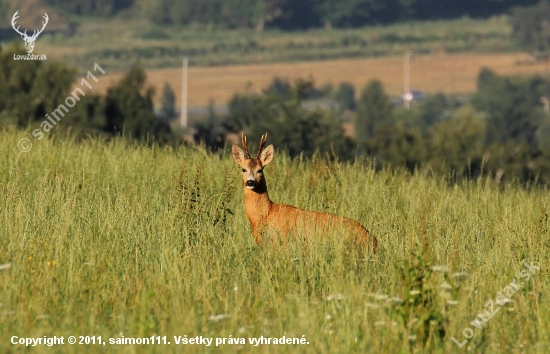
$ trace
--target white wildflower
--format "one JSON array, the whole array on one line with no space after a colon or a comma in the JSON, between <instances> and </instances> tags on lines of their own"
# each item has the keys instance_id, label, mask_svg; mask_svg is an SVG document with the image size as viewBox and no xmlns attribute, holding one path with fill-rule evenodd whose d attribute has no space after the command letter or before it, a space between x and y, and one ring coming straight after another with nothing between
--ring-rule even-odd
<instances>
[{"instance_id":1,"label":"white wildflower","mask_svg":"<svg viewBox=\"0 0 550 354\"><path fill-rule=\"evenodd\" d=\"M11 265L11 263L8 263L0 265L0 270L6 270L10 268L11 268L12 263Z\"/></svg>"},{"instance_id":2,"label":"white wildflower","mask_svg":"<svg viewBox=\"0 0 550 354\"><path fill-rule=\"evenodd\" d=\"M207 319L210 321L211 321L215 322L220 321L224 319L232 317L228 314L218 314L216 315L212 315Z\"/></svg>"},{"instance_id":3,"label":"white wildflower","mask_svg":"<svg viewBox=\"0 0 550 354\"><path fill-rule=\"evenodd\" d=\"M402 299L398 297L391 297L386 300L387 303L394 305L399 305L403 303L403 299Z\"/></svg>"},{"instance_id":4,"label":"white wildflower","mask_svg":"<svg viewBox=\"0 0 550 354\"><path fill-rule=\"evenodd\" d=\"M445 281L441 286L442 289L447 292L451 290L449 289L452 289L452 286Z\"/></svg>"},{"instance_id":5,"label":"white wildflower","mask_svg":"<svg viewBox=\"0 0 550 354\"><path fill-rule=\"evenodd\" d=\"M466 280L470 278L470 274L466 272L459 272L452 274L452 277L458 280Z\"/></svg>"},{"instance_id":6,"label":"white wildflower","mask_svg":"<svg viewBox=\"0 0 550 354\"><path fill-rule=\"evenodd\" d=\"M336 300L341 300L346 298L347 297L339 293L338 294L328 295L326 298L327 301Z\"/></svg>"},{"instance_id":7,"label":"white wildflower","mask_svg":"<svg viewBox=\"0 0 550 354\"><path fill-rule=\"evenodd\" d=\"M441 272L446 273L450 271L449 267L444 265L436 265L431 267L432 271L437 272Z\"/></svg>"}]
</instances>

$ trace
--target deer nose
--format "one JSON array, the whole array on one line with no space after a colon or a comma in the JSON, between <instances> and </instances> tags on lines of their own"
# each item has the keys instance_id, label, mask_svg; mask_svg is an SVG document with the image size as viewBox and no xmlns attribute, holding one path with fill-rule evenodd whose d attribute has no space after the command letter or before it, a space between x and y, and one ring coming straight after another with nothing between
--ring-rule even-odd
<instances>
[{"instance_id":1,"label":"deer nose","mask_svg":"<svg viewBox=\"0 0 550 354\"><path fill-rule=\"evenodd\" d=\"M246 186L251 187L253 187L255 185L255 181L253 180L247 180L246 182Z\"/></svg>"}]
</instances>

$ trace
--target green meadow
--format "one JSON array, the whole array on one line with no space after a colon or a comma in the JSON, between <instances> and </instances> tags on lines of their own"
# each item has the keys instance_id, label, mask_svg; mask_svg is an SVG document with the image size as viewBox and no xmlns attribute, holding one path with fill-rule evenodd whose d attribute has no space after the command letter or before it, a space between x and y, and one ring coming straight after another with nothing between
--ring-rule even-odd
<instances>
[{"instance_id":1,"label":"green meadow","mask_svg":"<svg viewBox=\"0 0 550 354\"><path fill-rule=\"evenodd\" d=\"M17 148L18 140L27 135L15 130L2 130L0 140L0 353L67 353L202 353L206 352L275 353L541 353L550 352L550 282L548 272L550 249L549 227L550 197L546 188L498 184L486 178L454 185L444 177L375 169L372 161L358 160L353 163L339 163L318 155L310 159L290 159L275 146L275 158L265 172L271 199L307 209L331 212L358 220L380 241L377 255L348 252L337 234L307 242L298 238L285 247L257 247L244 212L240 170L230 157L230 148L216 155L200 148L155 146L120 139L104 140L92 138L78 142L59 135L33 141L32 149L24 154ZM13 336L24 338L75 336L101 336L106 345L70 345L26 347L12 344ZM109 339L153 337L165 337L170 344L130 345L107 344ZM176 344L174 336L213 338L211 346ZM284 338L306 339L308 344L272 344ZM254 346L248 338L270 338L273 343ZM524 263L541 267L529 273ZM248 137L255 145L259 137ZM227 342L216 346L216 338ZM504 302L499 294L509 294Z\"/></svg>"}]
</instances>

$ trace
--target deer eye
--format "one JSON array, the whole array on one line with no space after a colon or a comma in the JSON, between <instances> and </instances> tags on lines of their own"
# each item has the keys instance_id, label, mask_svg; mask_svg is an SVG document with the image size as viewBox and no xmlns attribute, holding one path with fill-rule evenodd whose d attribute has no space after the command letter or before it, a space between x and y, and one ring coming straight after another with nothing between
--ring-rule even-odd
<instances>
[{"instance_id":1,"label":"deer eye","mask_svg":"<svg viewBox=\"0 0 550 354\"><path fill-rule=\"evenodd\" d=\"M259 173L261 173L259 174L263 173L263 169L260 169L256 172Z\"/></svg>"},{"instance_id":2,"label":"deer eye","mask_svg":"<svg viewBox=\"0 0 550 354\"><path fill-rule=\"evenodd\" d=\"M242 171L243 173L246 172L246 169L243 168Z\"/></svg>"}]
</instances>

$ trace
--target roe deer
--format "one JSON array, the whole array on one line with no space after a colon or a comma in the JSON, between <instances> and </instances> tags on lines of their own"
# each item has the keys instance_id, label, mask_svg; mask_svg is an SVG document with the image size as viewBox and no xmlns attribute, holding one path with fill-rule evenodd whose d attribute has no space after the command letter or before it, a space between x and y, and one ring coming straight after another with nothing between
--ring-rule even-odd
<instances>
[{"instance_id":1,"label":"roe deer","mask_svg":"<svg viewBox=\"0 0 550 354\"><path fill-rule=\"evenodd\" d=\"M243 150L236 145L232 145L232 156L235 161L242 169L242 179L244 190L244 197L245 211L252 228L256 243L260 245L266 236L275 232L284 241L288 240L289 234L296 234L300 231L320 231L325 234L336 228L337 225L341 225L340 229L346 233L347 241L365 246L370 243L374 253L377 249L377 240L369 235L369 231L363 226L354 220L331 214L322 212L307 211L289 205L275 203L270 200L263 171L264 167L272 161L274 154L274 147L270 145L263 149L268 134L262 135L256 156L252 159L248 150L246 137L243 132L242 139Z\"/></svg>"}]
</instances>

